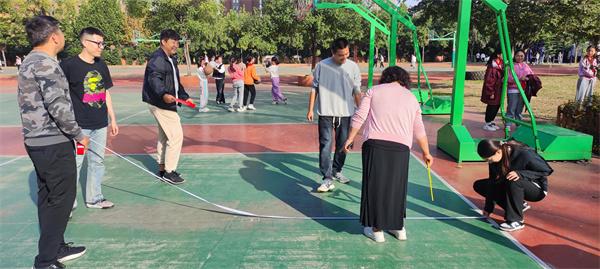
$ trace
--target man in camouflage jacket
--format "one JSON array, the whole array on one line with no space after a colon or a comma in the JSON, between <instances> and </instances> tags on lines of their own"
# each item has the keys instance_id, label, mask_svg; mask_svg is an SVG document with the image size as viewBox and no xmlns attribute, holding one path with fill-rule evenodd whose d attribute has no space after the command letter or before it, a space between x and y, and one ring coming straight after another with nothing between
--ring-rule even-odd
<instances>
[{"instance_id":1,"label":"man in camouflage jacket","mask_svg":"<svg viewBox=\"0 0 600 269\"><path fill-rule=\"evenodd\" d=\"M38 197L37 201L40 236L38 244L38 254L35 258L34 268L64 268L61 262L79 257L85 253L85 247L74 247L64 242L64 234L76 192L76 165L73 139L87 147L89 141L76 122L69 93L69 86L55 56L64 48L64 35L59 28L59 22L50 16L38 16L29 20L25 26L28 39L33 49L21 66L18 76L18 101L23 128L24 141L26 150L33 163L37 175Z\"/></svg>"}]
</instances>

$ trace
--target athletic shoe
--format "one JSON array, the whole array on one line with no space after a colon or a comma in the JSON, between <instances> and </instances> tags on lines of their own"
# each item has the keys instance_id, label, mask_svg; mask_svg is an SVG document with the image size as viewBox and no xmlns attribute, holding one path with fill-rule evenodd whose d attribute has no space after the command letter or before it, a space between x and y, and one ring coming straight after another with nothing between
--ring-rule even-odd
<instances>
[{"instance_id":1,"label":"athletic shoe","mask_svg":"<svg viewBox=\"0 0 600 269\"><path fill-rule=\"evenodd\" d=\"M500 230L511 232L519 230L524 228L525 226L522 222L516 221L514 222L509 223L507 222L503 223L499 226Z\"/></svg>"},{"instance_id":2,"label":"athletic shoe","mask_svg":"<svg viewBox=\"0 0 600 269\"><path fill-rule=\"evenodd\" d=\"M531 207L526 201L525 203L524 201L523 206L522 212L524 212L530 209Z\"/></svg>"},{"instance_id":3,"label":"athletic shoe","mask_svg":"<svg viewBox=\"0 0 600 269\"><path fill-rule=\"evenodd\" d=\"M285 98L283 101L283 103L287 105L287 102L288 98Z\"/></svg>"},{"instance_id":4,"label":"athletic shoe","mask_svg":"<svg viewBox=\"0 0 600 269\"><path fill-rule=\"evenodd\" d=\"M351 181L340 172L336 172L334 175L335 180L336 180L341 183L344 184L346 184L350 182Z\"/></svg>"},{"instance_id":5,"label":"athletic shoe","mask_svg":"<svg viewBox=\"0 0 600 269\"><path fill-rule=\"evenodd\" d=\"M279 103L276 101L272 101L272 105L276 105Z\"/></svg>"},{"instance_id":6,"label":"athletic shoe","mask_svg":"<svg viewBox=\"0 0 600 269\"><path fill-rule=\"evenodd\" d=\"M76 247L70 246L74 243L71 242L67 243L61 243L61 245L59 248L57 256L57 261L61 263L63 262L72 260L78 258L82 256L86 253L86 248L82 246L78 246Z\"/></svg>"},{"instance_id":7,"label":"athletic shoe","mask_svg":"<svg viewBox=\"0 0 600 269\"><path fill-rule=\"evenodd\" d=\"M253 104L249 104L247 108L249 110L256 110L256 109Z\"/></svg>"},{"instance_id":8,"label":"athletic shoe","mask_svg":"<svg viewBox=\"0 0 600 269\"><path fill-rule=\"evenodd\" d=\"M383 231L374 232L372 228L373 227L364 227L363 234L364 232L364 235L378 243L386 242L385 241Z\"/></svg>"},{"instance_id":9,"label":"athletic shoe","mask_svg":"<svg viewBox=\"0 0 600 269\"><path fill-rule=\"evenodd\" d=\"M318 192L327 192L333 190L335 187L332 180L330 179L325 179L323 182L317 189Z\"/></svg>"},{"instance_id":10,"label":"athletic shoe","mask_svg":"<svg viewBox=\"0 0 600 269\"><path fill-rule=\"evenodd\" d=\"M497 129L490 123L485 123L483 127L484 130L489 131L496 131Z\"/></svg>"},{"instance_id":11,"label":"athletic shoe","mask_svg":"<svg viewBox=\"0 0 600 269\"><path fill-rule=\"evenodd\" d=\"M497 125L496 124L496 123L492 121L491 123L490 121L490 124L494 129L499 130L502 128Z\"/></svg>"},{"instance_id":12,"label":"athletic shoe","mask_svg":"<svg viewBox=\"0 0 600 269\"><path fill-rule=\"evenodd\" d=\"M229 107L228 110L230 112L234 112L237 110L233 107Z\"/></svg>"},{"instance_id":13,"label":"athletic shoe","mask_svg":"<svg viewBox=\"0 0 600 269\"><path fill-rule=\"evenodd\" d=\"M158 171L158 173L156 175L161 178L164 176L165 172L163 169L162 171Z\"/></svg>"},{"instance_id":14,"label":"athletic shoe","mask_svg":"<svg viewBox=\"0 0 600 269\"><path fill-rule=\"evenodd\" d=\"M403 241L407 240L406 228L402 228L401 230L389 230L388 232L398 239L399 240Z\"/></svg>"},{"instance_id":15,"label":"athletic shoe","mask_svg":"<svg viewBox=\"0 0 600 269\"><path fill-rule=\"evenodd\" d=\"M243 112L247 110L246 106L243 106L239 108L238 107L237 112Z\"/></svg>"},{"instance_id":16,"label":"athletic shoe","mask_svg":"<svg viewBox=\"0 0 600 269\"><path fill-rule=\"evenodd\" d=\"M86 203L86 207L88 208L97 209L106 209L114 207L114 203L111 202L105 199L103 199L95 203Z\"/></svg>"},{"instance_id":17,"label":"athletic shoe","mask_svg":"<svg viewBox=\"0 0 600 269\"><path fill-rule=\"evenodd\" d=\"M205 108L201 108L200 107L199 112L208 112L211 110L207 107L203 107Z\"/></svg>"},{"instance_id":18,"label":"athletic shoe","mask_svg":"<svg viewBox=\"0 0 600 269\"><path fill-rule=\"evenodd\" d=\"M48 266L44 267L32 267L32 269L59 269L66 268L65 265L57 261L57 262L54 263Z\"/></svg>"},{"instance_id":19,"label":"athletic shoe","mask_svg":"<svg viewBox=\"0 0 600 269\"><path fill-rule=\"evenodd\" d=\"M162 178L163 178L163 180L169 183L176 185L181 184L186 181L180 176L180 174L175 171L171 171L173 172L165 172L165 173Z\"/></svg>"}]
</instances>

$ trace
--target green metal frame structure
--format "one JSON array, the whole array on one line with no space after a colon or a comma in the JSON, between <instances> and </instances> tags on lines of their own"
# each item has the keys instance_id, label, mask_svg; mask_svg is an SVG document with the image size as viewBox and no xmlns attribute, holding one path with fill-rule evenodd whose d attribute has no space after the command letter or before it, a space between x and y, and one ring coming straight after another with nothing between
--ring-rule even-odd
<instances>
[{"instance_id":1,"label":"green metal frame structure","mask_svg":"<svg viewBox=\"0 0 600 269\"><path fill-rule=\"evenodd\" d=\"M591 160L592 136L567 129L548 124L544 125L537 124L532 109L519 82L517 86L531 119L529 122L507 118L504 109L509 74L518 81L511 58L512 54L506 16L507 5L501 0L484 0L483 2L496 13L496 20L504 63L509 66L505 69L501 101L501 112L504 122L511 122L520 126L510 138L509 129L505 129L505 139L513 138L527 144L533 148L543 157L547 160ZM462 124L464 111L464 86L470 23L472 0L460 0L457 35L457 53L452 96L452 108L450 122L438 130L437 137L437 147L450 155L460 163L464 161L483 161L476 152L477 143L481 140L472 138L466 127Z\"/></svg>"},{"instance_id":2,"label":"green metal frame structure","mask_svg":"<svg viewBox=\"0 0 600 269\"><path fill-rule=\"evenodd\" d=\"M397 33L399 22L410 30L412 34L413 48L418 62L417 79L417 89L412 91L422 105L422 114L450 114L450 108L451 102L449 97L445 96L434 96L427 74L423 66L419 47L416 27L407 13L400 8L396 6L389 0L374 0L372 1L385 11L391 16L391 24L389 30L386 24L362 4L353 3L348 0L344 0L342 3L332 2L322 2L314 0L313 4L313 8L317 10L322 9L348 8L353 10L371 23L369 55L368 89L373 86L374 59L375 41L375 27L388 36L389 46L389 66L395 66L396 62ZM427 91L421 90L421 74L423 76Z\"/></svg>"}]
</instances>

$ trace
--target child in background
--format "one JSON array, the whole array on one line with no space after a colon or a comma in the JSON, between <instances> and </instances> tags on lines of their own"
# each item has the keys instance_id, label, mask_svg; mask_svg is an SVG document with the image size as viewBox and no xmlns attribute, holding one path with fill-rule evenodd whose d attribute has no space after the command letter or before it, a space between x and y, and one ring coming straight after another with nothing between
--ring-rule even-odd
<instances>
[{"instance_id":1,"label":"child in background","mask_svg":"<svg viewBox=\"0 0 600 269\"><path fill-rule=\"evenodd\" d=\"M200 89L199 108L199 112L207 112L210 110L207 106L209 96L208 89L208 83L207 74L213 74L213 68L207 63L206 59L202 59L202 60L198 62L197 67L198 65L197 75L200 81Z\"/></svg>"},{"instance_id":2,"label":"child in background","mask_svg":"<svg viewBox=\"0 0 600 269\"><path fill-rule=\"evenodd\" d=\"M287 99L282 93L280 87L280 82L279 73L278 69L279 61L277 57L273 57L270 62L271 64L267 66L267 71L270 75L272 83L272 104L276 105L282 102L287 105Z\"/></svg>"},{"instance_id":3,"label":"child in background","mask_svg":"<svg viewBox=\"0 0 600 269\"><path fill-rule=\"evenodd\" d=\"M260 83L260 78L256 72L256 68L254 64L256 59L252 56L248 56L245 61L246 65L246 68L244 72L244 97L243 95L244 103L244 108L247 108L249 110L255 110L254 103L253 105L256 95L256 91L255 84ZM250 93L250 100L247 99Z\"/></svg>"},{"instance_id":4,"label":"child in background","mask_svg":"<svg viewBox=\"0 0 600 269\"><path fill-rule=\"evenodd\" d=\"M232 57L230 61L230 65L228 69L228 75L232 78L233 86L233 94L231 102L228 111L233 112L242 112L246 110L243 105L244 91L244 69L241 63L241 58Z\"/></svg>"}]
</instances>

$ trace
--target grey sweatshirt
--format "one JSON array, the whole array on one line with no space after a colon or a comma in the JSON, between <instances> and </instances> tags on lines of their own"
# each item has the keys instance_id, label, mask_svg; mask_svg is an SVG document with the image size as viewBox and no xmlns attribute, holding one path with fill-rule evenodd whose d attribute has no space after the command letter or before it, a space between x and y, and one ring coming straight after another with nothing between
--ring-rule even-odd
<instances>
[{"instance_id":1,"label":"grey sweatshirt","mask_svg":"<svg viewBox=\"0 0 600 269\"><path fill-rule=\"evenodd\" d=\"M76 121L69 93L69 85L63 72L57 60L45 53L33 50L24 60L18 74L18 100L23 128L24 141L27 146L44 146L68 142L74 139L78 141L82 140L84 136Z\"/></svg>"},{"instance_id":2,"label":"grey sweatshirt","mask_svg":"<svg viewBox=\"0 0 600 269\"><path fill-rule=\"evenodd\" d=\"M356 108L353 94L360 94L361 79L360 70L357 64L351 60L347 59L344 64L340 65L334 62L332 58L328 58L321 61L317 64L313 73L313 88L317 94L317 115L322 116L349 117L353 115Z\"/></svg>"}]
</instances>

